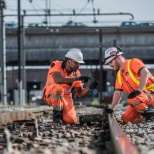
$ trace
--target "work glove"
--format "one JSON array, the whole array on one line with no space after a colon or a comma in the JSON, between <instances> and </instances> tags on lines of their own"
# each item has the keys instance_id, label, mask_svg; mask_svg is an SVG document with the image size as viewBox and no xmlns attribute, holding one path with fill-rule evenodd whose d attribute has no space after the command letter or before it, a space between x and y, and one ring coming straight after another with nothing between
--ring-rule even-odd
<instances>
[{"instance_id":1,"label":"work glove","mask_svg":"<svg viewBox=\"0 0 154 154\"><path fill-rule=\"evenodd\" d=\"M105 108L105 112L109 114L109 113L113 113L113 109L112 109L108 106Z\"/></svg>"},{"instance_id":2,"label":"work glove","mask_svg":"<svg viewBox=\"0 0 154 154\"><path fill-rule=\"evenodd\" d=\"M141 92L137 90L134 91L128 95L128 99L131 99L141 94Z\"/></svg>"},{"instance_id":3,"label":"work glove","mask_svg":"<svg viewBox=\"0 0 154 154\"><path fill-rule=\"evenodd\" d=\"M95 89L98 85L99 82L97 81L93 81L95 82L90 83L89 89Z\"/></svg>"},{"instance_id":4,"label":"work glove","mask_svg":"<svg viewBox=\"0 0 154 154\"><path fill-rule=\"evenodd\" d=\"M87 76L80 76L75 78L77 79L75 80L79 80L84 82L88 82L89 78L90 80L91 78Z\"/></svg>"}]
</instances>

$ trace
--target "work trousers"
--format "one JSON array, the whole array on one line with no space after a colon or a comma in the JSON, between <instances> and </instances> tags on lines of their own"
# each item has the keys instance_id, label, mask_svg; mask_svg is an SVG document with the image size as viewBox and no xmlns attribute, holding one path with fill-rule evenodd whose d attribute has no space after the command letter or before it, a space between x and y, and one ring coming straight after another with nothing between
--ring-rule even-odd
<instances>
[{"instance_id":1,"label":"work trousers","mask_svg":"<svg viewBox=\"0 0 154 154\"><path fill-rule=\"evenodd\" d=\"M130 122L133 123L140 123L142 119L142 116L139 114L142 113L144 111L146 107L150 107L154 106L154 95L152 91L146 91L148 90L144 91L139 95L131 99L127 99L127 101L129 105L126 110L124 114L123 114L121 118L125 124L126 123Z\"/></svg>"},{"instance_id":2,"label":"work trousers","mask_svg":"<svg viewBox=\"0 0 154 154\"><path fill-rule=\"evenodd\" d=\"M43 90L43 99L48 105L53 107L54 110L57 110L62 111L62 118L63 122L70 124L74 124L77 123L77 118L76 111L74 107L73 98L72 100L72 95L71 93L67 94L64 94L64 89L61 85L57 84L54 84L50 85L46 85Z\"/></svg>"}]
</instances>

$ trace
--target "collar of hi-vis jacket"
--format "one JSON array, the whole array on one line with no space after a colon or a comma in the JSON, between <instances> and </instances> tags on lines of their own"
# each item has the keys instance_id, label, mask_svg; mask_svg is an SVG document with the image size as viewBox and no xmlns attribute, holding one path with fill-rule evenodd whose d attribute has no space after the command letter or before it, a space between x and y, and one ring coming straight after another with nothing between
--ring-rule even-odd
<instances>
[{"instance_id":1,"label":"collar of hi-vis jacket","mask_svg":"<svg viewBox=\"0 0 154 154\"><path fill-rule=\"evenodd\" d=\"M130 77L135 84L139 85L140 83L140 82L134 75L130 68L130 63L132 59L128 59L127 69ZM121 71L123 70L119 69L118 73L117 71L117 75L118 81L120 86L122 86L121 75ZM144 90L154 90L154 84L149 85L151 86L144 86Z\"/></svg>"}]
</instances>

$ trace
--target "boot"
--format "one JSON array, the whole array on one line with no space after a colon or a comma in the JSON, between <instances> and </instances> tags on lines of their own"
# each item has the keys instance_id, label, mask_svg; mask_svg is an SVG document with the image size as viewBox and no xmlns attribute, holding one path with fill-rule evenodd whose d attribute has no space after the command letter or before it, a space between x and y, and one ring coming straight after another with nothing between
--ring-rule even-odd
<instances>
[{"instance_id":1,"label":"boot","mask_svg":"<svg viewBox=\"0 0 154 154\"><path fill-rule=\"evenodd\" d=\"M58 124L62 124L62 111L54 110L53 111L53 122Z\"/></svg>"},{"instance_id":2,"label":"boot","mask_svg":"<svg viewBox=\"0 0 154 154\"><path fill-rule=\"evenodd\" d=\"M146 120L150 120L152 116L153 118L154 116L154 108L148 108L142 113L141 114L142 116L146 118Z\"/></svg>"}]
</instances>

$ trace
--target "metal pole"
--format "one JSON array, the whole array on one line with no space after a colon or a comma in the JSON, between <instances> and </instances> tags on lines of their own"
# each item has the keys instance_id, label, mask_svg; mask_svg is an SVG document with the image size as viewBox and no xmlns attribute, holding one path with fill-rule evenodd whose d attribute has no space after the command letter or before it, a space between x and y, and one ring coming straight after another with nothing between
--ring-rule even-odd
<instances>
[{"instance_id":1,"label":"metal pole","mask_svg":"<svg viewBox=\"0 0 154 154\"><path fill-rule=\"evenodd\" d=\"M3 12L2 14L3 10L2 3L0 3L0 65L1 63L0 67L1 65L0 70L0 84L1 90L0 88L1 92L1 96L0 99L1 97L1 102L3 102L4 101L3 96L4 96L3 91L4 86L3 83L3 70L2 69L3 65L3 61L2 63L3 59Z\"/></svg>"},{"instance_id":2,"label":"metal pole","mask_svg":"<svg viewBox=\"0 0 154 154\"><path fill-rule=\"evenodd\" d=\"M22 100L21 96L22 92L22 88L21 73L21 17L20 12L21 14L21 9L20 0L18 0L18 87L19 99L19 103L21 106L21 100Z\"/></svg>"},{"instance_id":3,"label":"metal pole","mask_svg":"<svg viewBox=\"0 0 154 154\"><path fill-rule=\"evenodd\" d=\"M46 26L48 26L48 0L46 0L46 12L45 10L46 14L46 19L45 17Z\"/></svg>"},{"instance_id":4,"label":"metal pole","mask_svg":"<svg viewBox=\"0 0 154 154\"><path fill-rule=\"evenodd\" d=\"M25 67L26 63L26 59L25 55L26 57L24 49L25 33L24 22L24 17L22 14L21 18L21 22L22 20L21 25L21 30L22 28L21 35L21 54L22 52L21 61L22 69L21 78L23 82L22 95L22 105L24 106L26 103L26 71Z\"/></svg>"},{"instance_id":5,"label":"metal pole","mask_svg":"<svg viewBox=\"0 0 154 154\"><path fill-rule=\"evenodd\" d=\"M51 15L51 0L49 0L49 9ZM51 26L51 16L49 16L49 26Z\"/></svg>"},{"instance_id":6,"label":"metal pole","mask_svg":"<svg viewBox=\"0 0 154 154\"><path fill-rule=\"evenodd\" d=\"M99 58L100 70L99 78L100 88L100 103L102 103L102 90L103 92L102 87L102 81L103 73L102 75L103 70L102 63L102 31L100 28L99 33L99 54L100 60Z\"/></svg>"},{"instance_id":7,"label":"metal pole","mask_svg":"<svg viewBox=\"0 0 154 154\"><path fill-rule=\"evenodd\" d=\"M6 78L6 49L5 34L5 30L4 17L3 10L5 7L5 2L3 1L0 2L1 16L1 64L2 78L1 77L2 81L2 103L3 101L4 105L7 105L7 93Z\"/></svg>"}]
</instances>

